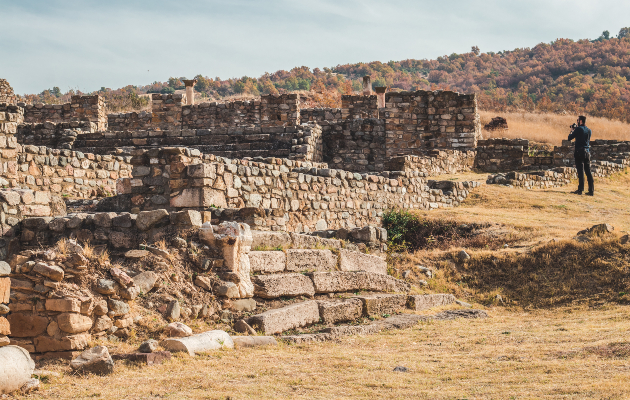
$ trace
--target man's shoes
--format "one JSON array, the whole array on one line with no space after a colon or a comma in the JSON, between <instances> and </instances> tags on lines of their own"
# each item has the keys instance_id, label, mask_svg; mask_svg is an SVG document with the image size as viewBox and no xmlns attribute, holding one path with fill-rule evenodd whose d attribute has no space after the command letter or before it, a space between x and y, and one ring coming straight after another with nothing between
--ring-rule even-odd
<instances>
[{"instance_id":1,"label":"man's shoes","mask_svg":"<svg viewBox=\"0 0 630 400\"><path fill-rule=\"evenodd\" d=\"M583 192L579 190L575 190L577 191L571 192L573 194L582 195L583 193Z\"/></svg>"},{"instance_id":2,"label":"man's shoes","mask_svg":"<svg viewBox=\"0 0 630 400\"><path fill-rule=\"evenodd\" d=\"M588 196L594 196L594 192L590 191L585 194Z\"/></svg>"}]
</instances>

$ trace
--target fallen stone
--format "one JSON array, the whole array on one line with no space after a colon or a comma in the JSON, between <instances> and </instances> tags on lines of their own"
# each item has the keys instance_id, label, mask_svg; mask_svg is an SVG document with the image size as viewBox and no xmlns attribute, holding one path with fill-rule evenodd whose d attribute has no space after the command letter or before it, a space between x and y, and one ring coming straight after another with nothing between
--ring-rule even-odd
<instances>
[{"instance_id":1,"label":"fallen stone","mask_svg":"<svg viewBox=\"0 0 630 400\"><path fill-rule=\"evenodd\" d=\"M362 315L362 310L363 306L361 300L354 298L346 299L340 301L331 301L317 300L318 304L321 321L326 324L331 324L346 321L351 321L361 317ZM333 294L329 292L328 297L333 298Z\"/></svg>"},{"instance_id":2,"label":"fallen stone","mask_svg":"<svg viewBox=\"0 0 630 400\"><path fill-rule=\"evenodd\" d=\"M251 317L247 319L247 323L251 326L267 335L280 333L288 330L309 325L319 321L319 309L316 301L310 301L292 304L284 307L267 311L263 313Z\"/></svg>"},{"instance_id":3,"label":"fallen stone","mask_svg":"<svg viewBox=\"0 0 630 400\"><path fill-rule=\"evenodd\" d=\"M171 224L178 225L182 225L188 227L202 227L202 219L200 211L188 210L177 212L171 212L170 217Z\"/></svg>"},{"instance_id":4,"label":"fallen stone","mask_svg":"<svg viewBox=\"0 0 630 400\"><path fill-rule=\"evenodd\" d=\"M334 271L332 272L316 272L309 274L312 280L316 293L356 292L361 290L383 292L408 292L410 289L410 285L404 281L396 279L390 276L366 271Z\"/></svg>"},{"instance_id":5,"label":"fallen stone","mask_svg":"<svg viewBox=\"0 0 630 400\"><path fill-rule=\"evenodd\" d=\"M291 297L302 296L302 295L312 297L315 293L313 283L309 277L301 274L294 273L292 274L286 274L264 275L256 276L252 278L254 285L254 294L259 297L266 298Z\"/></svg>"},{"instance_id":6,"label":"fallen stone","mask_svg":"<svg viewBox=\"0 0 630 400\"><path fill-rule=\"evenodd\" d=\"M172 338L166 339L160 342L160 345L167 350L173 352L186 352L193 357L197 353L201 353L213 350L217 350L223 348L234 348L234 343L231 338L226 332L219 330L214 330L182 338Z\"/></svg>"},{"instance_id":7,"label":"fallen stone","mask_svg":"<svg viewBox=\"0 0 630 400\"><path fill-rule=\"evenodd\" d=\"M194 282L195 284L196 285L208 291L212 291L212 283L211 279L205 276L199 275L197 275Z\"/></svg>"},{"instance_id":8,"label":"fallen stone","mask_svg":"<svg viewBox=\"0 0 630 400\"><path fill-rule=\"evenodd\" d=\"M232 300L231 303L231 310L235 311L236 312L250 312L255 310L257 304L255 300L250 298L251 299L244 299Z\"/></svg>"},{"instance_id":9,"label":"fallen stone","mask_svg":"<svg viewBox=\"0 0 630 400\"><path fill-rule=\"evenodd\" d=\"M237 332L242 333L248 333L251 335L257 335L256 331L244 320L238 320L238 321L234 323L233 329Z\"/></svg>"},{"instance_id":10,"label":"fallen stone","mask_svg":"<svg viewBox=\"0 0 630 400\"><path fill-rule=\"evenodd\" d=\"M33 392L39 390L40 383L39 379L34 378L30 378L19 390L21 394L28 394Z\"/></svg>"},{"instance_id":11,"label":"fallen stone","mask_svg":"<svg viewBox=\"0 0 630 400\"><path fill-rule=\"evenodd\" d=\"M458 259L459 257L460 261L465 261L470 259L470 257L468 253L464 250L461 250L458 254Z\"/></svg>"},{"instance_id":12,"label":"fallen stone","mask_svg":"<svg viewBox=\"0 0 630 400\"><path fill-rule=\"evenodd\" d=\"M339 252L339 263L341 271L364 271L387 275L387 262L378 256L371 255L349 250L341 249Z\"/></svg>"},{"instance_id":13,"label":"fallen stone","mask_svg":"<svg viewBox=\"0 0 630 400\"><path fill-rule=\"evenodd\" d=\"M285 270L286 264L286 254L282 251L251 251L249 255L251 270L253 272L271 273L282 272Z\"/></svg>"},{"instance_id":14,"label":"fallen stone","mask_svg":"<svg viewBox=\"0 0 630 400\"><path fill-rule=\"evenodd\" d=\"M117 291L117 284L112 280L102 279L98 279L100 280L97 280L96 286L94 290L98 293L104 295L112 295L116 293Z\"/></svg>"},{"instance_id":15,"label":"fallen stone","mask_svg":"<svg viewBox=\"0 0 630 400\"><path fill-rule=\"evenodd\" d=\"M159 345L158 341L153 339L149 339L141 344L137 350L141 353L152 353L156 351Z\"/></svg>"},{"instance_id":16,"label":"fallen stone","mask_svg":"<svg viewBox=\"0 0 630 400\"><path fill-rule=\"evenodd\" d=\"M181 311L179 302L176 300L172 300L168 305L165 314L165 318L168 320L172 320L172 321L176 320L180 318Z\"/></svg>"},{"instance_id":17,"label":"fallen stone","mask_svg":"<svg viewBox=\"0 0 630 400\"><path fill-rule=\"evenodd\" d=\"M297 249L290 249L286 251L286 270L293 272L329 271L334 271L337 264L337 257L329 250Z\"/></svg>"},{"instance_id":18,"label":"fallen stone","mask_svg":"<svg viewBox=\"0 0 630 400\"><path fill-rule=\"evenodd\" d=\"M173 322L164 327L164 332L167 336L172 337L184 337L191 336L193 332L191 328L184 324L180 322Z\"/></svg>"},{"instance_id":19,"label":"fallen stone","mask_svg":"<svg viewBox=\"0 0 630 400\"><path fill-rule=\"evenodd\" d=\"M77 243L74 239L70 239L66 241L66 248L69 254L70 253L84 254L84 250L82 246Z\"/></svg>"},{"instance_id":20,"label":"fallen stone","mask_svg":"<svg viewBox=\"0 0 630 400\"><path fill-rule=\"evenodd\" d=\"M10 275L11 273L11 266L7 263L3 261L0 261L0 277L5 277Z\"/></svg>"},{"instance_id":21,"label":"fallen stone","mask_svg":"<svg viewBox=\"0 0 630 400\"><path fill-rule=\"evenodd\" d=\"M600 235L608 233L612 233L614 231L614 227L609 224L605 223L603 224L599 224L595 225L588 229L588 233L592 234L593 235Z\"/></svg>"},{"instance_id":22,"label":"fallen stone","mask_svg":"<svg viewBox=\"0 0 630 400\"><path fill-rule=\"evenodd\" d=\"M125 253L125 257L134 260L138 260L143 258L149 255L150 253L149 251L145 250L130 250Z\"/></svg>"},{"instance_id":23,"label":"fallen stone","mask_svg":"<svg viewBox=\"0 0 630 400\"><path fill-rule=\"evenodd\" d=\"M155 272L149 271L145 271L133 277L133 281L136 286L140 289L140 293L146 294L147 293L154 288L155 285L158 278L158 276Z\"/></svg>"},{"instance_id":24,"label":"fallen stone","mask_svg":"<svg viewBox=\"0 0 630 400\"><path fill-rule=\"evenodd\" d=\"M395 294L377 294L379 295L362 296L356 297L363 302L363 314L365 317L386 316L393 314L406 307L407 299L407 295Z\"/></svg>"},{"instance_id":25,"label":"fallen stone","mask_svg":"<svg viewBox=\"0 0 630 400\"><path fill-rule=\"evenodd\" d=\"M42 262L37 262L33 268L33 272L37 273L50 279L58 282L63 280L64 276L64 270L58 266L50 265L46 264Z\"/></svg>"},{"instance_id":26,"label":"fallen stone","mask_svg":"<svg viewBox=\"0 0 630 400\"><path fill-rule=\"evenodd\" d=\"M157 351L155 352L147 353L141 352L139 353L121 354L112 355L113 360L122 360L137 363L144 364L148 366L161 364L165 361L170 360L172 356L170 351Z\"/></svg>"},{"instance_id":27,"label":"fallen stone","mask_svg":"<svg viewBox=\"0 0 630 400\"><path fill-rule=\"evenodd\" d=\"M263 346L277 346L278 344L277 340L272 336L232 336L232 340L233 340L236 348L258 347Z\"/></svg>"},{"instance_id":28,"label":"fallen stone","mask_svg":"<svg viewBox=\"0 0 630 400\"><path fill-rule=\"evenodd\" d=\"M91 318L80 314L74 313L65 313L58 315L57 320L58 325L61 330L67 333L74 334L83 332L87 331L91 328L93 323Z\"/></svg>"},{"instance_id":29,"label":"fallen stone","mask_svg":"<svg viewBox=\"0 0 630 400\"><path fill-rule=\"evenodd\" d=\"M108 306L109 310L108 315L111 317L116 317L125 315L130 312L130 308L128 304L122 301L112 299L108 299Z\"/></svg>"},{"instance_id":30,"label":"fallen stone","mask_svg":"<svg viewBox=\"0 0 630 400\"><path fill-rule=\"evenodd\" d=\"M140 296L140 289L136 286L131 286L120 291L120 296L124 299L129 301L134 300L139 294Z\"/></svg>"},{"instance_id":31,"label":"fallen stone","mask_svg":"<svg viewBox=\"0 0 630 400\"><path fill-rule=\"evenodd\" d=\"M239 289L237 285L235 283L231 282L224 282L224 283L218 286L216 290L217 294L217 295L226 297L231 299L234 298L239 298L240 296Z\"/></svg>"},{"instance_id":32,"label":"fallen stone","mask_svg":"<svg viewBox=\"0 0 630 400\"><path fill-rule=\"evenodd\" d=\"M133 279L123 271L120 269L115 267L110 269L110 273L112 276L121 286L126 287L132 286L134 283Z\"/></svg>"},{"instance_id":33,"label":"fallen stone","mask_svg":"<svg viewBox=\"0 0 630 400\"><path fill-rule=\"evenodd\" d=\"M453 304L455 303L456 299L453 295L449 294L430 294L428 295L412 295L408 296L407 307L412 310L419 311L429 309L435 307Z\"/></svg>"},{"instance_id":34,"label":"fallen stone","mask_svg":"<svg viewBox=\"0 0 630 400\"><path fill-rule=\"evenodd\" d=\"M408 369L406 367L402 366L398 366L393 369L394 372L408 372Z\"/></svg>"},{"instance_id":35,"label":"fallen stone","mask_svg":"<svg viewBox=\"0 0 630 400\"><path fill-rule=\"evenodd\" d=\"M172 246L176 247L177 248L183 249L187 248L188 244L186 240L180 237L175 237L171 242Z\"/></svg>"},{"instance_id":36,"label":"fallen stone","mask_svg":"<svg viewBox=\"0 0 630 400\"><path fill-rule=\"evenodd\" d=\"M468 303L458 300L455 300L455 303L463 307L470 308L472 307L472 305Z\"/></svg>"},{"instance_id":37,"label":"fallen stone","mask_svg":"<svg viewBox=\"0 0 630 400\"><path fill-rule=\"evenodd\" d=\"M0 348L0 394L6 394L14 392L18 390L30 380L34 370L35 366L34 362L30 356L29 352L20 347L14 346L4 346Z\"/></svg>"},{"instance_id":38,"label":"fallen stone","mask_svg":"<svg viewBox=\"0 0 630 400\"><path fill-rule=\"evenodd\" d=\"M71 361L70 365L73 370L83 373L93 373L99 375L107 375L113 373L114 367L114 363L108 351L107 347L103 346L98 346L85 351L77 358Z\"/></svg>"},{"instance_id":39,"label":"fallen stone","mask_svg":"<svg viewBox=\"0 0 630 400\"><path fill-rule=\"evenodd\" d=\"M157 209L159 210L147 211L142 211L138 213L136 221L136 225L139 230L144 231L148 230L158 224L169 221L168 219L169 215L168 211L164 209Z\"/></svg>"},{"instance_id":40,"label":"fallen stone","mask_svg":"<svg viewBox=\"0 0 630 400\"><path fill-rule=\"evenodd\" d=\"M623 244L628 244L626 243L630 242L630 235L626 234L620 238L620 243Z\"/></svg>"}]
</instances>

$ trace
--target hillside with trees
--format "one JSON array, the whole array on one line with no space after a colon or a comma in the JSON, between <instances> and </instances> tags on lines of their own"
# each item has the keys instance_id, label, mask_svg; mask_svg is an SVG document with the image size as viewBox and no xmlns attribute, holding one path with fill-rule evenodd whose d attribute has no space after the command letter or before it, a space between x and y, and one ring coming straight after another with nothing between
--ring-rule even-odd
<instances>
[{"instance_id":1,"label":"hillside with trees","mask_svg":"<svg viewBox=\"0 0 630 400\"><path fill-rule=\"evenodd\" d=\"M314 92L312 101L323 106L339 106L339 95L361 90L361 76L371 75L374 86L389 86L391 90L441 89L479 93L480 108L485 110L508 111L529 111L582 113L630 122L630 28L623 28L615 38L606 31L596 40L559 39L549 43L541 43L532 48L519 48L507 51L483 53L474 45L469 53L445 55L434 60L411 59L400 61L359 63L312 70L305 66L265 74L257 78L248 77L225 79L198 74L195 89L204 98L215 101L234 96L257 96L261 94L280 93L300 90ZM129 109L141 109L146 106L146 99L139 95L149 93L172 93L183 88L183 77L170 79L145 86L129 86L115 90L103 88L99 91L107 98L114 111ZM26 96L28 101L60 102L72 93L61 94L57 87L37 95Z\"/></svg>"}]
</instances>

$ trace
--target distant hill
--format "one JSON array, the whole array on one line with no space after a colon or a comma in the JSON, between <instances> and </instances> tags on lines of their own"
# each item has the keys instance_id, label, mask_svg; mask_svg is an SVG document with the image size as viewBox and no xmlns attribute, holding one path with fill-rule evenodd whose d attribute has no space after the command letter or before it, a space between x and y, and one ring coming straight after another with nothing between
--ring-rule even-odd
<instances>
[{"instance_id":1,"label":"distant hill","mask_svg":"<svg viewBox=\"0 0 630 400\"><path fill-rule=\"evenodd\" d=\"M523 48L509 51L481 53L475 46L471 52L440 57L434 60L410 60L339 65L333 68L313 69L304 66L265 74L257 78L246 77L229 79L199 75L195 89L205 97L216 99L237 95L256 95L299 90L311 90L336 95L361 90L361 76L371 75L373 86L389 86L392 90L441 89L479 93L480 108L487 110L511 111L515 110L582 113L630 122L630 28L623 28L617 38L610 38L607 32L595 40L559 39L550 43L541 43L532 48ZM144 102L137 99L136 94L156 92L168 93L183 88L182 77L141 87L131 86L114 90L102 88L101 92L112 101L113 108L142 108ZM63 96L55 89L31 96L31 100L47 100L51 102ZM322 103L329 106L337 104L333 99Z\"/></svg>"}]
</instances>

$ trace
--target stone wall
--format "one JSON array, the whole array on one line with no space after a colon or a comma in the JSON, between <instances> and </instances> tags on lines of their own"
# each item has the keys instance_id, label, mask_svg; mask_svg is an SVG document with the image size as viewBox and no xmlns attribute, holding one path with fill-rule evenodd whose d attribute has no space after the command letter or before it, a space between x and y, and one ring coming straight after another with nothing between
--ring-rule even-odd
<instances>
[{"instance_id":1,"label":"stone wall","mask_svg":"<svg viewBox=\"0 0 630 400\"><path fill-rule=\"evenodd\" d=\"M155 93L151 95L152 101L152 113L151 128L157 130L181 130L182 114L182 108L185 103L185 96L181 94L159 94Z\"/></svg>"},{"instance_id":2,"label":"stone wall","mask_svg":"<svg viewBox=\"0 0 630 400\"><path fill-rule=\"evenodd\" d=\"M592 140L590 143L592 160L603 161L630 166L630 141L602 140ZM574 142L563 140L561 146L555 146L553 151L554 163L555 166L565 166L572 167L575 165L574 156Z\"/></svg>"},{"instance_id":3,"label":"stone wall","mask_svg":"<svg viewBox=\"0 0 630 400\"><path fill-rule=\"evenodd\" d=\"M76 121L83 121L95 123L98 129L103 131L107 129L107 123L108 119L106 113L104 99L99 95L94 95L90 96L72 96L70 103L56 105L46 104L28 104L20 103L19 105L24 107L24 123L37 124L46 122L61 123Z\"/></svg>"},{"instance_id":4,"label":"stone wall","mask_svg":"<svg viewBox=\"0 0 630 400\"><path fill-rule=\"evenodd\" d=\"M474 182L428 182L411 174L398 176L394 179L373 175L361 175L345 171L307 167L297 167L283 172L274 165L249 161L246 165L205 162L191 152L189 157L183 150L173 149L154 155L156 162L151 163L149 154L133 156L133 178L120 181L118 193L132 195L131 202L146 209L164 208L167 202L170 209L181 209L242 208L261 209L251 222L256 229L269 230L309 231L326 229L349 228L371 224L379 224L383 211L388 208L429 209L456 206L466 198L469 190L478 185Z\"/></svg>"},{"instance_id":5,"label":"stone wall","mask_svg":"<svg viewBox=\"0 0 630 400\"><path fill-rule=\"evenodd\" d=\"M377 104L377 95L342 95L342 119L356 119L379 118L379 112Z\"/></svg>"},{"instance_id":6,"label":"stone wall","mask_svg":"<svg viewBox=\"0 0 630 400\"><path fill-rule=\"evenodd\" d=\"M71 149L78 134L96 132L99 126L95 123L87 121L73 121L71 122L65 122L61 123L47 122L35 124L19 124L16 137L18 142L23 145L31 145L44 146L52 148L67 149Z\"/></svg>"},{"instance_id":7,"label":"stone wall","mask_svg":"<svg viewBox=\"0 0 630 400\"><path fill-rule=\"evenodd\" d=\"M477 155L474 167L482 171L493 172L515 170L522 168L525 163L524 160L528 155L529 147L529 140L525 139L517 139L495 138L493 139L479 140L477 144Z\"/></svg>"},{"instance_id":8,"label":"stone wall","mask_svg":"<svg viewBox=\"0 0 630 400\"><path fill-rule=\"evenodd\" d=\"M300 119L302 123L307 122L314 122L322 126L340 123L342 120L342 109L338 108L301 108L300 111Z\"/></svg>"},{"instance_id":9,"label":"stone wall","mask_svg":"<svg viewBox=\"0 0 630 400\"><path fill-rule=\"evenodd\" d=\"M461 172L470 171L474 167L477 154L474 150L463 151L457 150L430 150L427 155L421 156L412 156L392 157L386 164L387 171L418 171L424 176L435 176L445 174L455 174Z\"/></svg>"},{"instance_id":10,"label":"stone wall","mask_svg":"<svg viewBox=\"0 0 630 400\"><path fill-rule=\"evenodd\" d=\"M222 103L213 102L184 106L182 114L182 129L206 129L229 128L261 126L261 100L254 101L237 101Z\"/></svg>"},{"instance_id":11,"label":"stone wall","mask_svg":"<svg viewBox=\"0 0 630 400\"><path fill-rule=\"evenodd\" d=\"M4 103L0 103L0 135L12 135L16 133L19 124L23 123L24 115L24 108L10 104Z\"/></svg>"},{"instance_id":12,"label":"stone wall","mask_svg":"<svg viewBox=\"0 0 630 400\"><path fill-rule=\"evenodd\" d=\"M411 154L420 155L430 149L450 149L457 148L462 149L473 148L477 146L477 141L480 136L479 116L477 110L477 102L475 94L466 95L448 91L417 91L415 92L391 92L385 94L386 109L378 116L385 119L387 138L386 144L388 157Z\"/></svg>"},{"instance_id":13,"label":"stone wall","mask_svg":"<svg viewBox=\"0 0 630 400\"><path fill-rule=\"evenodd\" d=\"M379 172L384 170L387 157L385 123L381 119L372 118L370 119L348 119L323 132L324 154L324 160L333 168L341 169L358 172Z\"/></svg>"},{"instance_id":14,"label":"stone wall","mask_svg":"<svg viewBox=\"0 0 630 400\"><path fill-rule=\"evenodd\" d=\"M10 85L6 79L0 79L0 103L4 103L13 105L17 103L17 97L15 96L13 88Z\"/></svg>"},{"instance_id":15,"label":"stone wall","mask_svg":"<svg viewBox=\"0 0 630 400\"><path fill-rule=\"evenodd\" d=\"M304 161L323 162L323 157L324 147L322 135L322 129L318 124L305 123L300 126L300 130L295 135L295 137L292 141L294 144L291 149L290 159Z\"/></svg>"},{"instance_id":16,"label":"stone wall","mask_svg":"<svg viewBox=\"0 0 630 400\"><path fill-rule=\"evenodd\" d=\"M272 95L262 96L260 102L261 127L286 127L298 125L300 124L300 99L299 94L283 94L281 95Z\"/></svg>"},{"instance_id":17,"label":"stone wall","mask_svg":"<svg viewBox=\"0 0 630 400\"><path fill-rule=\"evenodd\" d=\"M108 130L112 132L120 131L121 132L126 131L145 130L150 129L153 116L152 112L141 111L143 112L119 113L107 114L108 124Z\"/></svg>"}]
</instances>

